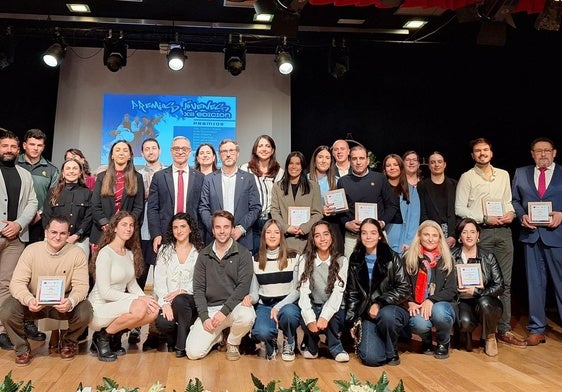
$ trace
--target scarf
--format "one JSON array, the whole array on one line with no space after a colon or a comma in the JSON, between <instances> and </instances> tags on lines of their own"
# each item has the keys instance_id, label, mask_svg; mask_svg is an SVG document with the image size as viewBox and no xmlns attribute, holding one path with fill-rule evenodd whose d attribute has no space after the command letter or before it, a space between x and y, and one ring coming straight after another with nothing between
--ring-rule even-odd
<instances>
[{"instance_id":1,"label":"scarf","mask_svg":"<svg viewBox=\"0 0 562 392\"><path fill-rule=\"evenodd\" d=\"M428 251L422 245L421 252L423 256L422 261L426 270L419 268L418 273L414 295L414 299L416 303L422 303L426 298L427 289L428 285L428 271L435 268L440 257L440 253L437 247L432 251Z\"/></svg>"}]
</instances>

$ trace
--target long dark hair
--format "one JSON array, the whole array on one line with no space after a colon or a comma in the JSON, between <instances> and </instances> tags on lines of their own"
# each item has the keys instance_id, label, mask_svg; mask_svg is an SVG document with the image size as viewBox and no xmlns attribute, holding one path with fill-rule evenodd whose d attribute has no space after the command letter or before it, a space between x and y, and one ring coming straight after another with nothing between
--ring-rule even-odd
<instances>
[{"instance_id":1,"label":"long dark hair","mask_svg":"<svg viewBox=\"0 0 562 392\"><path fill-rule=\"evenodd\" d=\"M315 263L315 259L317 255L317 249L314 240L315 231L318 226L324 225L328 228L332 241L329 250L330 258L331 262L330 263L327 284L325 290L326 293L331 293L334 287L336 280L343 284L343 282L339 275L340 266L338 260L341 256L341 254L337 248L335 235L329 223L323 220L321 220L313 224L313 225L308 236L307 243L304 250L303 256L305 260L305 265L298 284L299 288L305 281L309 280L309 285L312 291L314 287L313 271Z\"/></svg>"},{"instance_id":2,"label":"long dark hair","mask_svg":"<svg viewBox=\"0 0 562 392\"><path fill-rule=\"evenodd\" d=\"M110 149L109 158L109 163L101 187L101 196L114 196L114 188L116 180L116 172L114 160L111 158L115 147L118 143L123 143L127 145L130 152L130 158L123 171L125 182L125 189L124 190L127 195L132 196L136 195L138 191L138 187L135 168L133 162L134 155L131 145L125 140L119 140L114 142Z\"/></svg>"},{"instance_id":3,"label":"long dark hair","mask_svg":"<svg viewBox=\"0 0 562 392\"><path fill-rule=\"evenodd\" d=\"M85 176L90 176L91 172L89 164L83 153L80 149L75 148L71 148L67 150L66 151L64 155L64 159L67 160L66 158L67 154L71 153L70 154L78 156L84 160L83 167L83 171Z\"/></svg>"},{"instance_id":4,"label":"long dark hair","mask_svg":"<svg viewBox=\"0 0 562 392\"><path fill-rule=\"evenodd\" d=\"M144 264L141 247L138 223L137 219L131 212L121 210L113 215L108 224L99 243L99 250L106 246L107 246L115 239L116 235L115 230L120 221L130 216L134 222L134 231L131 237L125 243L125 248L129 250L133 253L133 258L135 274L137 278L142 274L144 268ZM90 272L95 280L95 262L99 254L98 250L93 258L93 262L90 265Z\"/></svg>"},{"instance_id":5,"label":"long dark hair","mask_svg":"<svg viewBox=\"0 0 562 392\"><path fill-rule=\"evenodd\" d=\"M217 170L217 155L215 150L212 144L208 143L201 143L196 150L195 157L195 170L200 171L201 171L201 164L198 162L197 157L202 147L206 146L210 148L214 156L214 158L212 164L212 170L213 172Z\"/></svg>"},{"instance_id":6,"label":"long dark hair","mask_svg":"<svg viewBox=\"0 0 562 392\"><path fill-rule=\"evenodd\" d=\"M404 161L399 155L395 154L388 154L383 161L383 171L386 177L386 162L390 159L395 159L397 162L400 169L400 174L398 180L398 184L395 186L391 185L394 193L398 196L403 196L404 200L408 203L410 202L409 195L409 186L406 175L404 165Z\"/></svg>"},{"instance_id":7,"label":"long dark hair","mask_svg":"<svg viewBox=\"0 0 562 392\"><path fill-rule=\"evenodd\" d=\"M248 167L249 171L258 177L261 177L262 175L259 165L259 158L257 154L257 150L259 143L261 139L266 139L272 147L273 153L269 159L267 173L265 173L265 177L275 178L279 171L280 165L276 157L276 146L275 142L271 136L263 134L265 135L261 135L256 139L252 148L251 155L250 159L248 163Z\"/></svg>"},{"instance_id":8,"label":"long dark hair","mask_svg":"<svg viewBox=\"0 0 562 392\"><path fill-rule=\"evenodd\" d=\"M188 240L198 251L203 248L204 244L201 238L197 223L194 218L192 218L190 214L183 212L177 213L173 216L168 225L167 230L164 236L163 245L164 247L169 246L175 247L177 240L173 234L173 222L177 220L185 220L190 228L190 232Z\"/></svg>"},{"instance_id":9,"label":"long dark hair","mask_svg":"<svg viewBox=\"0 0 562 392\"><path fill-rule=\"evenodd\" d=\"M318 179L316 161L317 156L320 152L325 151L329 152L330 160L330 164L326 174L329 187L329 190L333 190L337 188L335 168L333 164L334 160L333 156L330 149L327 145L319 145L314 151L310 161L309 170L309 179L314 182L318 183Z\"/></svg>"},{"instance_id":10,"label":"long dark hair","mask_svg":"<svg viewBox=\"0 0 562 392\"><path fill-rule=\"evenodd\" d=\"M63 173L65 165L70 162L75 162L79 166L81 174L78 178L78 184L81 186L86 187L84 176L84 172L82 164L77 160L72 158L67 160L61 165L60 174L57 184L53 187L51 192L51 196L49 200L50 205L54 205L56 204L60 194L66 185L66 181L64 178Z\"/></svg>"},{"instance_id":11,"label":"long dark hair","mask_svg":"<svg viewBox=\"0 0 562 392\"><path fill-rule=\"evenodd\" d=\"M366 246L362 243L360 234L365 224L372 224L376 227L380 237L377 244L388 244L381 225L377 219L371 218L365 218L361 223L359 228L357 241L354 248L353 253L356 254L363 259L366 253Z\"/></svg>"},{"instance_id":12,"label":"long dark hair","mask_svg":"<svg viewBox=\"0 0 562 392\"><path fill-rule=\"evenodd\" d=\"M285 269L288 265L288 257L296 253L292 250L288 249L287 243L285 238L281 230L280 223L273 219L269 219L264 225L260 237L260 243L259 250L257 256L259 267L260 270L264 270L267 262L267 247L265 238L266 234L266 230L272 225L276 225L280 232L280 242L279 247L278 262L279 270Z\"/></svg>"},{"instance_id":13,"label":"long dark hair","mask_svg":"<svg viewBox=\"0 0 562 392\"><path fill-rule=\"evenodd\" d=\"M290 161L292 157L298 157L300 161L302 170L299 177L298 188L303 194L308 194L310 191L310 184L307 178L305 173L307 165L304 155L299 151L293 151L287 156L285 164L284 173L282 178L279 183L280 188L284 191L284 195L287 195L291 186L290 179L290 175L288 172L288 168Z\"/></svg>"}]
</instances>

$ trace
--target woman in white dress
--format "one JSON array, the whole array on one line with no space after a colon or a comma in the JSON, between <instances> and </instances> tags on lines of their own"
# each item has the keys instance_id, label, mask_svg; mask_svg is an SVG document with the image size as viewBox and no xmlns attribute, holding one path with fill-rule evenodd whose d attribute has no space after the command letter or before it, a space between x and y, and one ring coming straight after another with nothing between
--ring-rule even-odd
<instances>
[{"instance_id":1,"label":"woman in white dress","mask_svg":"<svg viewBox=\"0 0 562 392\"><path fill-rule=\"evenodd\" d=\"M108 362L115 361L118 355L122 355L126 353L121 344L121 336L126 330L148 324L156 319L159 309L158 303L150 296L146 296L135 279L142 273L143 265L138 224L134 215L126 211L119 211L110 220L100 242L100 248L95 260L92 273L95 278L95 283L89 297L93 307L94 313L90 326L95 332L93 336L91 349L97 352L98 358L102 361Z\"/></svg>"},{"instance_id":2,"label":"woman in white dress","mask_svg":"<svg viewBox=\"0 0 562 392\"><path fill-rule=\"evenodd\" d=\"M162 246L158 252L154 274L154 289L158 303L161 307L161 311L156 320L156 327L167 336L168 351L175 351L177 358L186 357L185 345L189 329L196 319L198 315L193 295L193 276L194 268L199 252L203 245L196 223L188 213L178 213L173 216L164 239Z\"/></svg>"}]
</instances>

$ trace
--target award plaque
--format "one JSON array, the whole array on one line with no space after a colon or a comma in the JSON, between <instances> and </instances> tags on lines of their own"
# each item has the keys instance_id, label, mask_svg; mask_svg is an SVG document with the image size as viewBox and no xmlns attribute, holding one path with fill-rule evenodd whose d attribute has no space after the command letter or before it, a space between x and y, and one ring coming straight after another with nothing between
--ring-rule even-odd
<instances>
[{"instance_id":1,"label":"award plaque","mask_svg":"<svg viewBox=\"0 0 562 392\"><path fill-rule=\"evenodd\" d=\"M325 201L325 204L333 204L334 212L337 213L348 211L348 205L344 189L338 189L326 192L324 197Z\"/></svg>"},{"instance_id":2,"label":"award plaque","mask_svg":"<svg viewBox=\"0 0 562 392\"><path fill-rule=\"evenodd\" d=\"M310 207L288 207L288 223L290 226L294 226L298 227L302 224L307 223L310 219Z\"/></svg>"},{"instance_id":3,"label":"award plaque","mask_svg":"<svg viewBox=\"0 0 562 392\"><path fill-rule=\"evenodd\" d=\"M472 263L470 264L456 264L458 283L458 287L461 288L471 287L482 288L484 287L483 282L482 272L480 263Z\"/></svg>"},{"instance_id":4,"label":"award plaque","mask_svg":"<svg viewBox=\"0 0 562 392\"><path fill-rule=\"evenodd\" d=\"M60 304L64 297L65 291L65 276L40 276L38 279L37 300L38 304L43 305L56 305Z\"/></svg>"},{"instance_id":5,"label":"award plaque","mask_svg":"<svg viewBox=\"0 0 562 392\"><path fill-rule=\"evenodd\" d=\"M504 215L504 204L502 200L498 199L494 199L486 198L487 199L482 199L483 213L484 216L500 217Z\"/></svg>"},{"instance_id":6,"label":"award plaque","mask_svg":"<svg viewBox=\"0 0 562 392\"><path fill-rule=\"evenodd\" d=\"M547 225L551 222L552 204L551 202L528 202L528 214L530 219L530 223L536 226Z\"/></svg>"},{"instance_id":7,"label":"award plaque","mask_svg":"<svg viewBox=\"0 0 562 392\"><path fill-rule=\"evenodd\" d=\"M365 203L355 202L355 220L362 222L364 219L369 218L378 219L377 203Z\"/></svg>"}]
</instances>

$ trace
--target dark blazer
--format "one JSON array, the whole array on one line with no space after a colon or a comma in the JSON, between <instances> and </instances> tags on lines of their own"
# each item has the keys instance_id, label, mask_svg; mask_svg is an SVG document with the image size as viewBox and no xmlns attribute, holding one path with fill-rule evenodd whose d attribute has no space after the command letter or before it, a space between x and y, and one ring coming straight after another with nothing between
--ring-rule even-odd
<instances>
[{"instance_id":1,"label":"dark blazer","mask_svg":"<svg viewBox=\"0 0 562 392\"><path fill-rule=\"evenodd\" d=\"M147 213L148 225L151 238L158 236L164 236L175 211L174 209L176 194L173 178L173 166L168 167L155 173L154 174L150 185L147 206ZM198 211L204 176L201 172L191 168L184 169L189 173L188 178L187 194L185 198L185 211L200 225L200 220Z\"/></svg>"},{"instance_id":2,"label":"dark blazer","mask_svg":"<svg viewBox=\"0 0 562 392\"><path fill-rule=\"evenodd\" d=\"M239 242L249 249L253 248L253 235L251 227L261 214L261 206L259 194L253 174L247 172L242 170L237 170L234 200L234 210L235 226L240 225L246 230L246 234L238 239ZM212 215L215 211L224 209L223 201L222 182L222 170L220 169L204 177L203 186L199 211L201 219L209 233L212 233L212 225L211 221Z\"/></svg>"},{"instance_id":3,"label":"dark blazer","mask_svg":"<svg viewBox=\"0 0 562 392\"><path fill-rule=\"evenodd\" d=\"M377 258L372 275L370 278L365 260L365 251L355 251L351 254L349 262L348 278L344 296L346 307L346 323L351 324L360 317L369 319L368 312L372 304L377 303L381 308L388 305L395 305L407 308L407 300L410 294L410 290L406 276L406 271L400 256L386 244L379 242L377 249Z\"/></svg>"},{"instance_id":4,"label":"dark blazer","mask_svg":"<svg viewBox=\"0 0 562 392\"><path fill-rule=\"evenodd\" d=\"M50 200L54 188L50 189L43 207L42 220L43 229L49 222L53 216L63 216L69 218L70 222L70 235L78 234L81 239L90 235L92 223L92 207L91 203L92 193L87 187L76 184L67 184L59 194L56 201L53 205Z\"/></svg>"},{"instance_id":5,"label":"dark blazer","mask_svg":"<svg viewBox=\"0 0 562 392\"><path fill-rule=\"evenodd\" d=\"M447 204L446 209L446 216L442 217L440 211L443 209L437 204L438 200L436 200L428 189L428 188L432 186L430 177L419 182L417 186L418 192L420 198L421 210L420 223L429 219L433 220L440 224L447 223L448 235L454 237L457 220L455 213L455 194L458 181L455 179L449 177L445 177L444 184L446 191Z\"/></svg>"},{"instance_id":6,"label":"dark blazer","mask_svg":"<svg viewBox=\"0 0 562 392\"><path fill-rule=\"evenodd\" d=\"M93 223L90 236L90 243L98 244L103 232L101 228L108 223L111 218L115 213L115 201L113 196L101 196L101 187L106 171L102 171L97 177L92 197L92 207ZM135 172L137 181L137 193L133 197L124 192L120 210L131 212L136 218L140 229L144 216L144 182L140 173Z\"/></svg>"},{"instance_id":7,"label":"dark blazer","mask_svg":"<svg viewBox=\"0 0 562 392\"><path fill-rule=\"evenodd\" d=\"M543 198L539 197L537 188L534 181L534 173L535 165L530 165L516 169L512 184L512 203L519 221L521 221L522 216L528 213L528 202L548 201L552 202L552 211L562 211L562 165L556 163L551 180ZM539 226L535 230L531 230L525 227L521 227L519 238L522 243L532 244L538 242L539 237L545 245L551 247L562 247L562 224L555 229Z\"/></svg>"},{"instance_id":8,"label":"dark blazer","mask_svg":"<svg viewBox=\"0 0 562 392\"><path fill-rule=\"evenodd\" d=\"M477 247L477 257L468 259L466 263L480 263L481 265L484 288L475 288L475 297L483 296L486 295L498 298L504 291L504 285L503 276L497 260L494 254ZM458 246L452 250L452 254L455 264L463 264L462 255L462 247Z\"/></svg>"},{"instance_id":9,"label":"dark blazer","mask_svg":"<svg viewBox=\"0 0 562 392\"><path fill-rule=\"evenodd\" d=\"M456 300L458 292L458 287L455 266L452 271L448 276L442 269L443 265L442 259L439 259L435 271L431 278L431 283L435 283L435 294L429 295L428 299L435 303L441 301L451 302L456 304ZM414 302L414 293L418 276L417 272L415 275L406 274L410 285L410 297L407 302ZM418 257L418 273L420 269L427 270L422 258Z\"/></svg>"}]
</instances>

